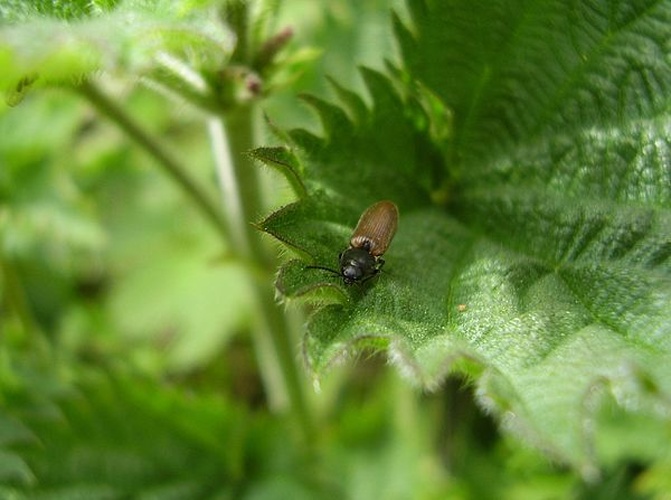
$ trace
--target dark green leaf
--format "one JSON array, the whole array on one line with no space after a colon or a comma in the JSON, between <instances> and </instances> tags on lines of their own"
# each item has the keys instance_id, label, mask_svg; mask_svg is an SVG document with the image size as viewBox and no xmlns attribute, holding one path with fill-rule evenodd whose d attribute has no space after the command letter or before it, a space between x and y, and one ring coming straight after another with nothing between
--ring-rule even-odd
<instances>
[{"instance_id":1,"label":"dark green leaf","mask_svg":"<svg viewBox=\"0 0 671 500\"><path fill-rule=\"evenodd\" d=\"M671 179L669 129L671 6L668 2L555 1L473 2L410 0L411 23L395 22L405 64L399 75L410 85L398 93L387 76L363 70L374 105L364 114L356 99L339 91L354 119L335 105L310 98L324 125L323 138L300 130L290 134L299 152L310 197L267 219L265 229L293 247L308 253L317 264L334 268L360 212L371 202L390 198L401 207L399 232L385 256L387 264L380 275L361 287L345 287L336 275L291 263L280 275L281 290L288 296L303 295L320 282L344 290L342 302L322 308L312 317L306 339L308 357L317 373L360 346L384 346L399 369L425 386L435 387L451 369L460 368L475 378L479 402L499 415L503 426L592 477L601 461L633 454L633 424L614 441L603 409L610 397L625 419L651 418L650 434L668 424L671 383ZM442 207L431 206L436 199L446 202Z\"/></svg>"}]
</instances>

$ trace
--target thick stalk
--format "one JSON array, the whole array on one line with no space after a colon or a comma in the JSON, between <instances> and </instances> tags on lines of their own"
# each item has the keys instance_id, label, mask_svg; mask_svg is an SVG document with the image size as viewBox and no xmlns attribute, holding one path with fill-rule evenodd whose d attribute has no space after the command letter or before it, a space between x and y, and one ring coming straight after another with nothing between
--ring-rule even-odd
<instances>
[{"instance_id":1,"label":"thick stalk","mask_svg":"<svg viewBox=\"0 0 671 500\"><path fill-rule=\"evenodd\" d=\"M258 299L261 332L256 337L259 362L262 368L276 363L289 404L299 421L305 437L310 441L313 431L313 424L306 398L305 383L299 369L295 349L296 339L286 316L275 299L270 279L277 264L274 257L263 244L260 235L250 223L257 220L263 212L261 201L258 169L245 153L254 147L254 121L253 108L248 107L231 113L224 118L212 117L208 125L218 174L225 205L236 246L249 252L249 257L264 273L268 279L255 280L256 295ZM263 354L269 351L264 347L269 338L272 349L269 356Z\"/></svg>"}]
</instances>

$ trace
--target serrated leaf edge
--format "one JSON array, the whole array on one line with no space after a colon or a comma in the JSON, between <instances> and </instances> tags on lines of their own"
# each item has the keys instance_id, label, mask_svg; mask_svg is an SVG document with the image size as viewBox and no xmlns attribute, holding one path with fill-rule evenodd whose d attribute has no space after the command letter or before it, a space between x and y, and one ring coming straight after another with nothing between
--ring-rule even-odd
<instances>
[{"instance_id":1,"label":"serrated leaf edge","mask_svg":"<svg viewBox=\"0 0 671 500\"><path fill-rule=\"evenodd\" d=\"M250 158L261 162L265 165L272 168L281 174L291 186L296 196L300 199L307 197L307 190L299 172L294 166L287 162L280 161L278 158L273 156L270 152L282 151L294 157L298 163L298 159L288 147L281 146L276 147L261 147L251 150L246 153Z\"/></svg>"}]
</instances>

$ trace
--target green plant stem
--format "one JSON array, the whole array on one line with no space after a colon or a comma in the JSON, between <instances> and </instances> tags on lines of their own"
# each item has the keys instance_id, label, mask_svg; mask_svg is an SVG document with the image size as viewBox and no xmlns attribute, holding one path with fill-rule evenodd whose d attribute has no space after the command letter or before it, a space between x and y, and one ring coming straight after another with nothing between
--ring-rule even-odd
<instances>
[{"instance_id":1,"label":"green plant stem","mask_svg":"<svg viewBox=\"0 0 671 500\"><path fill-rule=\"evenodd\" d=\"M263 213L257 167L246 153L254 147L254 121L253 108L247 107L228 114L225 118L215 117L211 118L208 125L214 153L215 163L233 236L235 245L246 251L257 267L265 270L267 278L271 277L277 265L274 257L263 244L260 236L250 224ZM255 280L256 294L258 301L262 331L255 339L261 370L276 363L288 401L299 422L306 441L311 443L314 430L312 416L306 399L305 382L301 375L294 347L297 341L286 316L275 299L270 279ZM272 348L269 353L264 344L269 337Z\"/></svg>"},{"instance_id":2,"label":"green plant stem","mask_svg":"<svg viewBox=\"0 0 671 500\"><path fill-rule=\"evenodd\" d=\"M212 223L225 241L230 241L230 230L226 221L216 203L212 201L204 189L199 186L187 173L187 169L136 121L90 80L85 80L76 86L77 91L88 99L100 113L108 117L122 129L130 138L157 160L159 166L168 174L193 202L207 220Z\"/></svg>"}]
</instances>

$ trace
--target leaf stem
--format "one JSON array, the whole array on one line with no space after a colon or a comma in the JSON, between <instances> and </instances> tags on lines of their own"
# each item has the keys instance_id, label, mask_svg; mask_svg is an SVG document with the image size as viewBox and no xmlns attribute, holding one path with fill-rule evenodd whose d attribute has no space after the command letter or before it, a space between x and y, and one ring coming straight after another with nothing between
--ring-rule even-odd
<instances>
[{"instance_id":1,"label":"leaf stem","mask_svg":"<svg viewBox=\"0 0 671 500\"><path fill-rule=\"evenodd\" d=\"M187 169L136 121L127 113L112 99L103 92L99 87L89 80L85 80L75 87L77 91L89 100L100 113L108 117L122 129L130 138L157 160L158 164L176 183L193 202L207 220L211 222L225 241L230 241L230 230L226 220L215 202L211 200L205 190L195 182L193 178L187 174Z\"/></svg>"},{"instance_id":2,"label":"leaf stem","mask_svg":"<svg viewBox=\"0 0 671 500\"><path fill-rule=\"evenodd\" d=\"M254 118L253 107L244 107L228 114L223 118L214 116L207 122L212 146L216 169L235 245L249 253L250 259L270 277L276 267L275 259L263 244L260 234L256 232L250 222L259 218L262 213L258 168L246 153L254 147ZM265 373L266 385L271 391L270 396L275 398L275 403L281 405L281 399L287 399L301 426L303 435L308 443L312 441L314 425L307 401L304 381L301 376L294 347L298 340L284 313L275 299L274 292L269 279L255 281L256 294L259 308L260 330L255 338L260 367ZM282 383L282 394L276 393L278 376Z\"/></svg>"}]
</instances>

